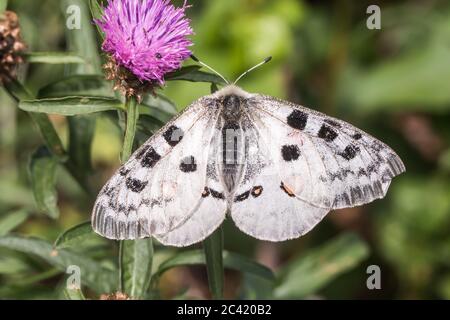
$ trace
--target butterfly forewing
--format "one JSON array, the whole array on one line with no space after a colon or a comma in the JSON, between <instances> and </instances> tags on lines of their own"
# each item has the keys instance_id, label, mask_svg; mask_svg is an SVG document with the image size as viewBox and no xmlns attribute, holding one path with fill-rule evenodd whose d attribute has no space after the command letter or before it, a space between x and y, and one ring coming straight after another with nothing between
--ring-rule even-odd
<instances>
[{"instance_id":1,"label":"butterfly forewing","mask_svg":"<svg viewBox=\"0 0 450 320\"><path fill-rule=\"evenodd\" d=\"M291 189L296 195L318 206L336 209L364 204L385 196L392 178L405 171L405 167L400 159L391 148L368 134L343 121L329 117L318 112L267 96L255 95L253 101L255 107L252 115L257 119L254 124L262 130L273 127L283 132L282 136L277 138L279 142L273 141L275 153L281 153L280 165L287 170L280 170L285 180L292 180ZM295 161L306 159L309 164L309 171L305 172ZM303 178L308 182L312 182L312 186L302 182L301 176L308 176L312 171L312 179ZM311 190L305 194L305 188ZM298 160L293 159L299 154ZM285 128L280 128L278 122ZM314 196L306 198L307 194ZM283 152L291 150L296 152Z\"/></svg>"},{"instance_id":2,"label":"butterfly forewing","mask_svg":"<svg viewBox=\"0 0 450 320\"><path fill-rule=\"evenodd\" d=\"M190 107L180 116L168 124L159 131L134 153L128 162L120 168L116 174L109 180L101 191L94 206L92 221L94 230L107 238L116 239L133 239L146 237L157 234L163 234L173 230L188 219L202 197L206 180L207 161L218 113L213 108L209 108L201 99Z\"/></svg>"}]
</instances>

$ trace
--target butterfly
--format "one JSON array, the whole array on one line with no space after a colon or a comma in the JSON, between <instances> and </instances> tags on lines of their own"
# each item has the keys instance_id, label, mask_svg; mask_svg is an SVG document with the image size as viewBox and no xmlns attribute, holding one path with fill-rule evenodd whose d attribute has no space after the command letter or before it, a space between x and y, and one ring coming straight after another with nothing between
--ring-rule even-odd
<instances>
[{"instance_id":1,"label":"butterfly","mask_svg":"<svg viewBox=\"0 0 450 320\"><path fill-rule=\"evenodd\" d=\"M145 142L103 187L98 196L93 209L92 226L97 233L109 239L134 239L153 237L165 245L183 247L202 241L216 230L229 215L239 229L245 233L258 239L270 241L282 241L299 237L307 233L324 218L330 210L358 206L384 197L393 178L406 170L398 155L387 145L346 122L307 108L269 96L248 93L234 85L229 85L215 93L201 98L193 103Z\"/></svg>"}]
</instances>

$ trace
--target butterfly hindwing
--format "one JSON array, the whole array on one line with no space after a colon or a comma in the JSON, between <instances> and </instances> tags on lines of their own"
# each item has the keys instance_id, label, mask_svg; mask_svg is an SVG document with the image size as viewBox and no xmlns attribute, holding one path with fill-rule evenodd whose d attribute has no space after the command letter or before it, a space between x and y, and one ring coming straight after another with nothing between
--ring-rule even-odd
<instances>
[{"instance_id":1,"label":"butterfly hindwing","mask_svg":"<svg viewBox=\"0 0 450 320\"><path fill-rule=\"evenodd\" d=\"M329 210L315 206L298 198L286 188L284 188L278 159L273 157L270 151L271 146L249 118L244 121L245 133L245 163L241 180L236 190L231 209L232 219L240 230L258 239L272 241L281 241L296 238L306 233L320 221Z\"/></svg>"},{"instance_id":2,"label":"butterfly hindwing","mask_svg":"<svg viewBox=\"0 0 450 320\"><path fill-rule=\"evenodd\" d=\"M178 246L187 246L202 241L218 228L224 220L227 209L227 201L223 187L220 180L219 161L220 135L215 134L211 143L210 151L206 174L206 183L202 193L201 198L193 212L187 220L177 228L166 234L155 236L158 241L165 245Z\"/></svg>"},{"instance_id":3,"label":"butterfly hindwing","mask_svg":"<svg viewBox=\"0 0 450 320\"><path fill-rule=\"evenodd\" d=\"M135 152L131 157L106 184L100 193L94 206L92 221L94 230L107 238L116 239L136 239L169 232L187 220L201 199L206 182L207 160L216 122L218 118L218 113L213 107L209 108L201 99L188 108L177 118L169 123L160 130Z\"/></svg>"}]
</instances>

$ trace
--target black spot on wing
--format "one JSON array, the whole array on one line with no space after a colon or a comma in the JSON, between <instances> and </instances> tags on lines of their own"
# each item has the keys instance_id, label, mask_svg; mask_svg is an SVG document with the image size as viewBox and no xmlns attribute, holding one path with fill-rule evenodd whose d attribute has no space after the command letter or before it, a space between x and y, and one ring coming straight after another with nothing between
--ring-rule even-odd
<instances>
[{"instance_id":1,"label":"black spot on wing","mask_svg":"<svg viewBox=\"0 0 450 320\"><path fill-rule=\"evenodd\" d=\"M329 119L325 119L324 122L334 127L339 128L341 127L341 124L338 122L334 120Z\"/></svg>"},{"instance_id":2,"label":"black spot on wing","mask_svg":"<svg viewBox=\"0 0 450 320\"><path fill-rule=\"evenodd\" d=\"M338 135L338 133L329 126L325 124L323 124L320 129L318 133L318 137L326 141L327 142L331 142L335 140Z\"/></svg>"},{"instance_id":3,"label":"black spot on wing","mask_svg":"<svg viewBox=\"0 0 450 320\"><path fill-rule=\"evenodd\" d=\"M180 166L180 170L186 173L188 173L195 172L197 169L197 165L194 157L192 156L188 156L181 161Z\"/></svg>"},{"instance_id":4,"label":"black spot on wing","mask_svg":"<svg viewBox=\"0 0 450 320\"><path fill-rule=\"evenodd\" d=\"M285 161L293 161L298 159L301 153L299 147L296 145L284 145L281 150L282 156Z\"/></svg>"},{"instance_id":5,"label":"black spot on wing","mask_svg":"<svg viewBox=\"0 0 450 320\"><path fill-rule=\"evenodd\" d=\"M209 196L210 194L210 192L208 188L206 187L205 187L203 192L202 194L202 198L205 198Z\"/></svg>"},{"instance_id":6,"label":"black spot on wing","mask_svg":"<svg viewBox=\"0 0 450 320\"><path fill-rule=\"evenodd\" d=\"M169 145L173 147L177 145L182 139L184 135L184 131L176 126L172 125L163 133L163 136L165 140Z\"/></svg>"},{"instance_id":7,"label":"black spot on wing","mask_svg":"<svg viewBox=\"0 0 450 320\"><path fill-rule=\"evenodd\" d=\"M206 198L211 195L213 198L220 199L225 199L225 198L223 193L219 192L207 187L205 187L203 192L202 194L202 198Z\"/></svg>"},{"instance_id":8,"label":"black spot on wing","mask_svg":"<svg viewBox=\"0 0 450 320\"><path fill-rule=\"evenodd\" d=\"M126 187L132 191L136 193L139 193L147 186L148 182L135 179L131 178L127 178L126 183Z\"/></svg>"},{"instance_id":9,"label":"black spot on wing","mask_svg":"<svg viewBox=\"0 0 450 320\"><path fill-rule=\"evenodd\" d=\"M370 163L367 167L367 171L369 175L373 173L377 173L378 172L377 165L376 163Z\"/></svg>"},{"instance_id":10,"label":"black spot on wing","mask_svg":"<svg viewBox=\"0 0 450 320\"><path fill-rule=\"evenodd\" d=\"M251 190L247 191L237 196L236 196L234 201L236 202L240 202L245 200L249 198L250 192L250 191Z\"/></svg>"},{"instance_id":11,"label":"black spot on wing","mask_svg":"<svg viewBox=\"0 0 450 320\"><path fill-rule=\"evenodd\" d=\"M308 119L308 114L299 110L293 110L291 114L287 117L287 124L293 128L301 130L304 130L306 126Z\"/></svg>"},{"instance_id":12,"label":"black spot on wing","mask_svg":"<svg viewBox=\"0 0 450 320\"><path fill-rule=\"evenodd\" d=\"M143 157L150 147L151 146L145 145L141 147L136 153L136 159L140 160Z\"/></svg>"},{"instance_id":13,"label":"black spot on wing","mask_svg":"<svg viewBox=\"0 0 450 320\"><path fill-rule=\"evenodd\" d=\"M354 133L356 134L352 135L352 138L355 140L360 140L362 137L363 136L359 133Z\"/></svg>"},{"instance_id":14,"label":"black spot on wing","mask_svg":"<svg viewBox=\"0 0 450 320\"><path fill-rule=\"evenodd\" d=\"M381 142L374 140L376 141L373 141L370 147L373 150L377 152L378 152L384 149L385 148Z\"/></svg>"},{"instance_id":15,"label":"black spot on wing","mask_svg":"<svg viewBox=\"0 0 450 320\"><path fill-rule=\"evenodd\" d=\"M360 177L364 176L368 177L369 175L365 169L364 168L360 168L357 174L359 178Z\"/></svg>"},{"instance_id":16,"label":"black spot on wing","mask_svg":"<svg viewBox=\"0 0 450 320\"><path fill-rule=\"evenodd\" d=\"M356 157L356 154L360 151L359 147L353 145L349 145L344 149L345 150L338 155L342 156L344 159L349 160L350 160Z\"/></svg>"},{"instance_id":17,"label":"black spot on wing","mask_svg":"<svg viewBox=\"0 0 450 320\"><path fill-rule=\"evenodd\" d=\"M350 187L350 193L352 205L353 204L359 203L365 200L364 199L363 193L360 187L358 186L354 187Z\"/></svg>"},{"instance_id":18,"label":"black spot on wing","mask_svg":"<svg viewBox=\"0 0 450 320\"><path fill-rule=\"evenodd\" d=\"M126 167L121 167L119 171L119 174L122 176L127 176L127 175L130 171L131 170L124 168Z\"/></svg>"},{"instance_id":19,"label":"black spot on wing","mask_svg":"<svg viewBox=\"0 0 450 320\"><path fill-rule=\"evenodd\" d=\"M147 151L143 156L141 162L141 164L143 167L150 168L154 167L157 162L161 159L161 156L151 147L149 147Z\"/></svg>"}]
</instances>

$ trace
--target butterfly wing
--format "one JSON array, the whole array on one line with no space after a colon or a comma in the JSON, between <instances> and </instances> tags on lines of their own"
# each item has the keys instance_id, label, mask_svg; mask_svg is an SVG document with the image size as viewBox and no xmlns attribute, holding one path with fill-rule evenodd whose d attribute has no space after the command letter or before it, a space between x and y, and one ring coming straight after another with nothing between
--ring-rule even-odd
<instances>
[{"instance_id":1,"label":"butterfly wing","mask_svg":"<svg viewBox=\"0 0 450 320\"><path fill-rule=\"evenodd\" d=\"M266 240L279 241L297 237L306 233L332 209L356 206L384 197L393 177L403 172L405 168L399 157L389 147L362 131L345 122L299 106L270 97L255 95L248 102L246 128L249 149L252 144L255 148L254 154L246 154L246 167L242 181L238 187L231 212L233 219L241 230L255 237ZM251 196L254 188L262 188L258 197Z\"/></svg>"},{"instance_id":2,"label":"butterfly wing","mask_svg":"<svg viewBox=\"0 0 450 320\"><path fill-rule=\"evenodd\" d=\"M281 168L276 158L272 157L270 146L248 116L243 122L245 137L243 150L245 159L241 180L237 187L231 207L231 216L237 227L242 231L258 239L270 241L281 241L296 238L306 233L320 221L329 210L311 204L283 191L282 187Z\"/></svg>"},{"instance_id":3,"label":"butterfly wing","mask_svg":"<svg viewBox=\"0 0 450 320\"><path fill-rule=\"evenodd\" d=\"M281 173L286 182L297 196L307 199L316 205L335 209L356 206L384 197L393 178L405 171L405 167L400 158L390 147L366 133L343 121L306 108L270 97L257 95L254 99L255 111L251 113L256 126L271 143L272 148L271 154L279 159L285 169ZM312 174L306 184L303 181L304 171L297 166L296 160L304 161ZM276 128L278 137L268 135L267 127L272 125Z\"/></svg>"},{"instance_id":4,"label":"butterfly wing","mask_svg":"<svg viewBox=\"0 0 450 320\"><path fill-rule=\"evenodd\" d=\"M215 134L211 143L209 158L206 173L206 183L201 198L189 219L177 228L166 234L154 236L158 241L165 245L181 247L186 246L202 241L220 226L225 218L227 207L227 203L224 190L223 185L220 181L219 161L220 135ZM218 123L218 128L220 133L220 123Z\"/></svg>"},{"instance_id":5,"label":"butterfly wing","mask_svg":"<svg viewBox=\"0 0 450 320\"><path fill-rule=\"evenodd\" d=\"M93 227L96 232L110 239L134 239L147 237L158 234L165 234L186 222L193 213L201 200L206 183L207 162L211 143L218 117L218 113L214 105L210 105L210 100L203 98L190 106L177 118L168 123L135 152L132 156L105 185L99 194L94 206L92 220Z\"/></svg>"}]
</instances>

